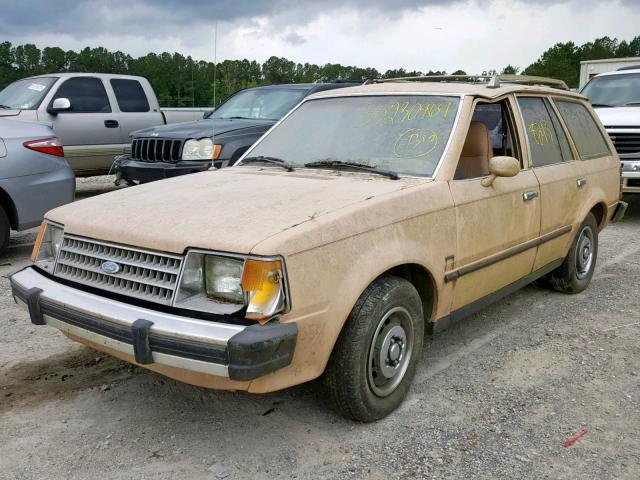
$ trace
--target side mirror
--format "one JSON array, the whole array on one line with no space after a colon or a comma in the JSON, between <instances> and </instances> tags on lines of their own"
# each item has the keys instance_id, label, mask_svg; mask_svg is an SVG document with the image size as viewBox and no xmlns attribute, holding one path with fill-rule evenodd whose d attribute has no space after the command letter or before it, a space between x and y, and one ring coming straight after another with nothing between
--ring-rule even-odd
<instances>
[{"instance_id":1,"label":"side mirror","mask_svg":"<svg viewBox=\"0 0 640 480\"><path fill-rule=\"evenodd\" d=\"M490 175L482 180L481 184L486 187L491 186L497 177L512 177L517 175L520 171L520 162L516 158L507 156L497 156L491 158L489 162L489 169Z\"/></svg>"},{"instance_id":2,"label":"side mirror","mask_svg":"<svg viewBox=\"0 0 640 480\"><path fill-rule=\"evenodd\" d=\"M47 110L47 112L53 115L57 114L61 111L69 110L71 107L71 101L67 98L55 98L51 106Z\"/></svg>"}]
</instances>

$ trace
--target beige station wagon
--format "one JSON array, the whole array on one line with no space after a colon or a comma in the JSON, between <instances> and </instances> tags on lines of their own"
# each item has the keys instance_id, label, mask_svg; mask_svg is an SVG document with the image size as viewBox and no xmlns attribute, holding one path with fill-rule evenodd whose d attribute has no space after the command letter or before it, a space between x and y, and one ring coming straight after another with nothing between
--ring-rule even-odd
<instances>
[{"instance_id":1,"label":"beige station wagon","mask_svg":"<svg viewBox=\"0 0 640 480\"><path fill-rule=\"evenodd\" d=\"M563 293L579 293L587 287L595 269L599 231L624 213L625 204L620 201L620 162L611 143L585 97L560 88L558 82L522 77L484 79L453 77L380 82L316 94L305 99L256 143L235 166L113 192L56 209L47 215L34 249L33 265L11 276L13 296L26 304L32 323L55 327L74 340L178 380L203 387L264 393L323 377L327 398L345 417L370 422L391 413L404 399L422 356L424 332L438 331L536 279Z\"/></svg>"}]
</instances>

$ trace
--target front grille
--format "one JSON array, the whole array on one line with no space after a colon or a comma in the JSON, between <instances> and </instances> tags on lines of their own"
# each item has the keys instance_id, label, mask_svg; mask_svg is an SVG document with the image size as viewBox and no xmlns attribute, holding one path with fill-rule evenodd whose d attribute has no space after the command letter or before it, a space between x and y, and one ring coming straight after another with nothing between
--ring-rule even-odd
<instances>
[{"instance_id":1,"label":"front grille","mask_svg":"<svg viewBox=\"0 0 640 480\"><path fill-rule=\"evenodd\" d=\"M173 163L178 162L181 158L182 145L183 141L179 140L154 138L141 138L132 140L131 155L134 160L150 162L169 162Z\"/></svg>"},{"instance_id":2,"label":"front grille","mask_svg":"<svg viewBox=\"0 0 640 480\"><path fill-rule=\"evenodd\" d=\"M611 139L616 149L619 154L634 153L640 152L640 133L622 132L608 132Z\"/></svg>"},{"instance_id":3,"label":"front grille","mask_svg":"<svg viewBox=\"0 0 640 480\"><path fill-rule=\"evenodd\" d=\"M55 276L81 284L136 298L166 305L171 305L177 285L182 261L181 257L118 246L65 235L55 268ZM105 261L115 262L121 269L116 273L107 273L101 268Z\"/></svg>"}]
</instances>

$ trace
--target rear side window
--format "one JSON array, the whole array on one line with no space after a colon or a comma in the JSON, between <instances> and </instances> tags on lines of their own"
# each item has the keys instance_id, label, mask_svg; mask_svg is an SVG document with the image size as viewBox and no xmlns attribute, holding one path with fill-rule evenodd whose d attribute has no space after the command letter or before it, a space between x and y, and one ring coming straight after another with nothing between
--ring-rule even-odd
<instances>
[{"instance_id":1,"label":"rear side window","mask_svg":"<svg viewBox=\"0 0 640 480\"><path fill-rule=\"evenodd\" d=\"M122 112L148 112L150 109L148 101L144 91L141 85L137 80L117 79L112 79L110 82L113 88L119 107Z\"/></svg>"},{"instance_id":2,"label":"rear side window","mask_svg":"<svg viewBox=\"0 0 640 480\"><path fill-rule=\"evenodd\" d=\"M555 114L545 99L537 97L519 97L518 102L526 131L531 159L533 166L538 167L549 165L571 160L571 150L565 134Z\"/></svg>"},{"instance_id":3,"label":"rear side window","mask_svg":"<svg viewBox=\"0 0 640 480\"><path fill-rule=\"evenodd\" d=\"M555 100L555 103L568 128L573 139L581 159L591 159L610 155L611 153L600 128L595 121L586 107L580 103L569 101Z\"/></svg>"},{"instance_id":4,"label":"rear side window","mask_svg":"<svg viewBox=\"0 0 640 480\"><path fill-rule=\"evenodd\" d=\"M76 77L66 81L61 85L54 98L69 98L71 105L70 112L95 113L110 113L111 109L107 94L102 81L96 78L86 77Z\"/></svg>"}]
</instances>

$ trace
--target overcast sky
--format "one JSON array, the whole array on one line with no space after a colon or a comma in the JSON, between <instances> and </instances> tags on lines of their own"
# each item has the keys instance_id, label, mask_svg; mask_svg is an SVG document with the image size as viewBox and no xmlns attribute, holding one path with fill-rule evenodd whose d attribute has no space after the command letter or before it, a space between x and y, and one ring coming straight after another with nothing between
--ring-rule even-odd
<instances>
[{"instance_id":1,"label":"overcast sky","mask_svg":"<svg viewBox=\"0 0 640 480\"><path fill-rule=\"evenodd\" d=\"M87 46L101 46L139 56L149 52L176 51L198 59L213 60L213 27L218 22L218 60L246 58L262 62L272 55L283 56L296 62L327 63L375 67L380 70L403 67L409 70L444 70L451 72L459 68L474 74L490 68L500 69L508 64L525 67L537 59L545 49L557 42L572 41L580 44L605 35L629 40L640 33L640 0L354 0L64 0L3 0L0 16L0 41L8 40L15 44L34 43L40 47L53 46L77 50Z\"/></svg>"}]
</instances>

